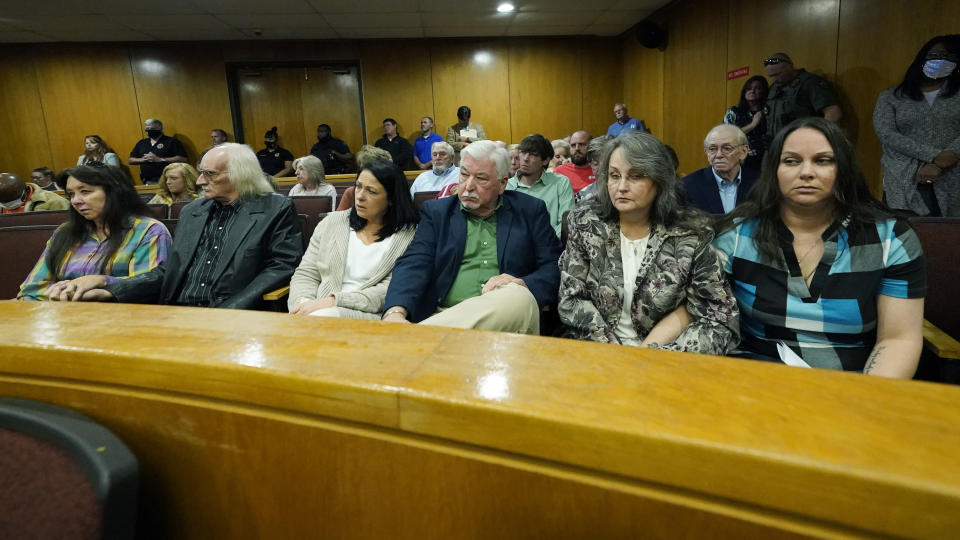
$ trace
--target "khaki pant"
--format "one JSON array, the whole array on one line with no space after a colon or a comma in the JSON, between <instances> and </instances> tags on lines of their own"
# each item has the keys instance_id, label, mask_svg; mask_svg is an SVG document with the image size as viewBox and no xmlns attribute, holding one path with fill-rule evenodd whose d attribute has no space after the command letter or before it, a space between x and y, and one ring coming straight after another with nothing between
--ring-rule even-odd
<instances>
[{"instance_id":1,"label":"khaki pant","mask_svg":"<svg viewBox=\"0 0 960 540\"><path fill-rule=\"evenodd\" d=\"M488 330L539 335L540 329L539 309L535 298L526 287L512 283L488 293L468 299L452 307L440 310L420 324L459 328Z\"/></svg>"}]
</instances>

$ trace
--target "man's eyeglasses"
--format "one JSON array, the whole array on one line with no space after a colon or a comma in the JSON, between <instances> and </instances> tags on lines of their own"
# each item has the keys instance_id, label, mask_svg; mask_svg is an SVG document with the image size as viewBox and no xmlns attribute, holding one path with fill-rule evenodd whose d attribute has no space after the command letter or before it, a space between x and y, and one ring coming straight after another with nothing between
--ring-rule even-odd
<instances>
[{"instance_id":1,"label":"man's eyeglasses","mask_svg":"<svg viewBox=\"0 0 960 540\"><path fill-rule=\"evenodd\" d=\"M771 57L763 60L763 66L767 66L776 65L787 61L782 58L778 57Z\"/></svg>"},{"instance_id":2,"label":"man's eyeglasses","mask_svg":"<svg viewBox=\"0 0 960 540\"><path fill-rule=\"evenodd\" d=\"M198 172L200 176L202 176L208 180L211 180L224 173L222 171L208 170L199 170Z\"/></svg>"},{"instance_id":3,"label":"man's eyeglasses","mask_svg":"<svg viewBox=\"0 0 960 540\"><path fill-rule=\"evenodd\" d=\"M738 147L728 144L724 144L726 145L718 146L713 145L703 148L708 156L717 154L718 152L724 155L729 155Z\"/></svg>"}]
</instances>

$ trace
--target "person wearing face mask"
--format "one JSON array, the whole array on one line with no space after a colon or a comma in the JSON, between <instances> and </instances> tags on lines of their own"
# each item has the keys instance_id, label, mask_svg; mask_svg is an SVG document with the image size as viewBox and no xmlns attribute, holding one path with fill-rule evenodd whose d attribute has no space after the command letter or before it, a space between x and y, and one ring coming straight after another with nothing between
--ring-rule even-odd
<instances>
[{"instance_id":1,"label":"person wearing face mask","mask_svg":"<svg viewBox=\"0 0 960 540\"><path fill-rule=\"evenodd\" d=\"M2 214L52 210L66 210L70 206L67 200L52 192L44 190L36 184L23 182L17 175L10 173L0 173L0 207Z\"/></svg>"},{"instance_id":2,"label":"person wearing face mask","mask_svg":"<svg viewBox=\"0 0 960 540\"><path fill-rule=\"evenodd\" d=\"M450 144L444 141L434 142L431 148L431 157L432 169L424 172L417 176L410 188L411 198L416 192L439 191L449 184L459 181L460 168L453 164L454 150Z\"/></svg>"},{"instance_id":3,"label":"person wearing face mask","mask_svg":"<svg viewBox=\"0 0 960 540\"><path fill-rule=\"evenodd\" d=\"M131 152L129 159L130 165L140 165L140 177L143 184L148 185L157 184L164 168L170 163L187 163L186 151L180 141L174 137L164 135L162 122L152 118L145 121L144 126L147 137L139 141Z\"/></svg>"},{"instance_id":4,"label":"person wearing face mask","mask_svg":"<svg viewBox=\"0 0 960 540\"><path fill-rule=\"evenodd\" d=\"M293 162L294 158L292 153L278 145L278 136L277 127L275 126L264 134L264 148L256 154L262 170L266 173L274 177L282 177L291 176L293 172Z\"/></svg>"},{"instance_id":5,"label":"person wearing face mask","mask_svg":"<svg viewBox=\"0 0 960 540\"><path fill-rule=\"evenodd\" d=\"M875 131L882 145L883 188L887 203L892 208L930 216L960 216L960 169L957 165L960 148L960 73L956 66L960 59L960 34L935 36L921 48L908 68L900 84L881 93L877 101L873 117Z\"/></svg>"}]
</instances>

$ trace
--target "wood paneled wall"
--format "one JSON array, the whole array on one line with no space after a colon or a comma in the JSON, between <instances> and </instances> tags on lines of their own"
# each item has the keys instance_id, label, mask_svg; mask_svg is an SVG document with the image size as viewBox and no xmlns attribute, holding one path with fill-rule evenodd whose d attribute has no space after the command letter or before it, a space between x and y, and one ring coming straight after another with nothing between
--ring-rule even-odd
<instances>
[{"instance_id":1,"label":"wood paneled wall","mask_svg":"<svg viewBox=\"0 0 960 540\"><path fill-rule=\"evenodd\" d=\"M554 140L581 128L603 133L612 118L612 104L623 99L622 44L618 39L562 38L463 40L385 40L325 42L240 42L133 44L53 44L38 46L0 46L0 74L5 82L0 89L0 169L28 177L30 169L44 165L59 169L73 165L82 151L83 136L94 132L104 137L124 162L133 146L143 135L143 120L153 117L163 120L166 134L175 134L185 145L192 161L209 143L210 129L222 128L236 141L230 110L226 63L253 63L341 61L359 64L364 120L353 112L351 125L333 130L356 151L363 137L371 144L382 135L382 119L392 117L398 121L401 134L412 139L418 135L420 118L431 115L441 136L456 119L456 108L467 104L490 138L516 143L525 135L537 131ZM241 103L242 113L258 118L253 127L244 125L244 140L259 149L263 132L274 124L280 127L281 142L296 154L305 153L314 141L317 123L334 123L322 112L331 106L344 108L343 102L331 103L321 83L338 84L315 77L318 84L297 94L278 92L276 123L265 117L265 112ZM263 81L265 91L277 90L276 86Z\"/></svg>"},{"instance_id":2,"label":"wood paneled wall","mask_svg":"<svg viewBox=\"0 0 960 540\"><path fill-rule=\"evenodd\" d=\"M957 31L956 22L960 16L960 3L938 0L929 2L846 0L793 0L789 2L769 2L761 0L684 0L653 16L669 29L669 43L664 51L643 49L631 35L624 40L624 93L633 116L644 118L653 132L677 150L684 173L707 166L702 150L702 138L711 127L721 122L726 109L737 102L741 87L750 75L764 75L762 59L779 50L790 54L797 66L822 75L835 84L845 116L841 123L856 144L864 171L876 194L881 192L880 145L873 131L872 112L879 92L899 83L908 64L922 44L932 36ZM727 81L725 72L748 66L749 76Z\"/></svg>"}]
</instances>

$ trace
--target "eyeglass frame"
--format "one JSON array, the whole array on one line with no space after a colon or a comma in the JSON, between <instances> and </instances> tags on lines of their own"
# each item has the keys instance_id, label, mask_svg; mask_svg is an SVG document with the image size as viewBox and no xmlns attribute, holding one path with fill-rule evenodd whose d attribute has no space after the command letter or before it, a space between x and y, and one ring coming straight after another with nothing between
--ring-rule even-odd
<instances>
[{"instance_id":1,"label":"eyeglass frame","mask_svg":"<svg viewBox=\"0 0 960 540\"><path fill-rule=\"evenodd\" d=\"M712 150L708 147L704 147L704 150L708 157L717 154L718 152L722 155L727 156L731 155L737 148L748 145L742 144L737 144L735 145L722 145ZM724 149L725 146L729 146L729 150Z\"/></svg>"}]
</instances>

